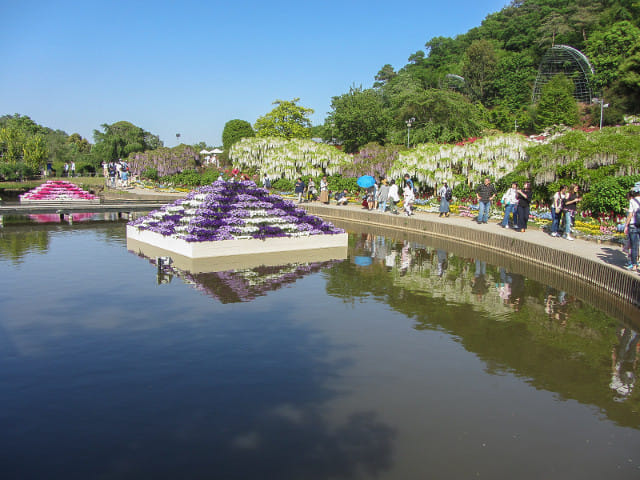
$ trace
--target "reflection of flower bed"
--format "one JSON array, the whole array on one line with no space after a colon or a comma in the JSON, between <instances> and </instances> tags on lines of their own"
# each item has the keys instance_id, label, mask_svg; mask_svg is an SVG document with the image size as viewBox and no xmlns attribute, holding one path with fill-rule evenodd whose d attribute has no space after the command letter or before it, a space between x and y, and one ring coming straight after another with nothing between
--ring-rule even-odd
<instances>
[{"instance_id":1,"label":"reflection of flower bed","mask_svg":"<svg viewBox=\"0 0 640 480\"><path fill-rule=\"evenodd\" d=\"M311 216L292 202L275 195L270 195L267 190L257 187L253 181L233 182L217 181L210 185L193 191L186 197L129 223L129 225L140 230L146 230L191 242L197 242L255 238L262 239L273 237L301 237L315 235L345 233L319 217Z\"/></svg>"},{"instance_id":2,"label":"reflection of flower bed","mask_svg":"<svg viewBox=\"0 0 640 480\"><path fill-rule=\"evenodd\" d=\"M187 282L193 284L193 287L223 303L248 302L259 296L264 296L268 292L277 290L300 279L309 274L314 273L335 263L335 261L293 264L277 266L264 266L248 269L234 270L219 272L193 274L186 272L175 272Z\"/></svg>"}]
</instances>

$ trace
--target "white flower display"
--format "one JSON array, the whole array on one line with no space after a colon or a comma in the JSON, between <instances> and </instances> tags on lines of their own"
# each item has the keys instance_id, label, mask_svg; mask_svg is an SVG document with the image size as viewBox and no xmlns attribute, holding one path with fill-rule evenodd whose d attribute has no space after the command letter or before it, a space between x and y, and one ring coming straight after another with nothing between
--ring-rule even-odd
<instances>
[{"instance_id":1,"label":"white flower display","mask_svg":"<svg viewBox=\"0 0 640 480\"><path fill-rule=\"evenodd\" d=\"M294 139L288 140L281 138L268 137L264 138L249 138L243 139L233 145L229 152L229 157L236 168L243 169L256 167L272 181L282 177L292 180L301 175L317 177L324 175L335 175L351 163L351 157L334 147L304 139Z\"/></svg>"},{"instance_id":2,"label":"white flower display","mask_svg":"<svg viewBox=\"0 0 640 480\"><path fill-rule=\"evenodd\" d=\"M421 183L431 187L441 184L446 180L451 187L461 183L478 184L486 175L498 179L513 171L519 163L527 158L525 149L532 144L527 138L517 134L507 134L482 138L470 143L452 145L422 144L411 150L400 154L388 173L389 178L401 178L407 172Z\"/></svg>"}]
</instances>

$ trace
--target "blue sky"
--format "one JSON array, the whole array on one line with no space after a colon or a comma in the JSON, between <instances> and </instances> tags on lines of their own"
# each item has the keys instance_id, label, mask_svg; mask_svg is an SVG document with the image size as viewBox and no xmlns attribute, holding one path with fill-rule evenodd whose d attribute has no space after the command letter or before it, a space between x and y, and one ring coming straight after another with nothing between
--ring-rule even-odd
<instances>
[{"instance_id":1,"label":"blue sky","mask_svg":"<svg viewBox=\"0 0 640 480\"><path fill-rule=\"evenodd\" d=\"M410 54L423 49L426 42L435 36L456 36L480 24L487 14L503 9L509 0L452 0L440 2L344 1L184 1L5 1L0 3L0 115L20 113L45 126L81 135L93 142L93 129L125 119L159 136L168 147L176 145L176 132L181 134L180 142L191 144L201 141L219 146L225 122L237 118L252 122L272 109L274 100L300 98L299 104L315 110L310 120L321 125L330 109L331 97L347 93L351 85L370 87L378 70L389 62L396 70L405 65Z\"/></svg>"}]
</instances>

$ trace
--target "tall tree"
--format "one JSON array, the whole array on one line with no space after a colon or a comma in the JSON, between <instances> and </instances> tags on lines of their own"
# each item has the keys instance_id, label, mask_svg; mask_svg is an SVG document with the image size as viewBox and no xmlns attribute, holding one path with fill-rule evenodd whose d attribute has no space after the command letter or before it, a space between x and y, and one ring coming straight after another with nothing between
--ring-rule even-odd
<instances>
[{"instance_id":1,"label":"tall tree","mask_svg":"<svg viewBox=\"0 0 640 480\"><path fill-rule=\"evenodd\" d=\"M561 125L572 126L576 125L579 119L579 111L577 103L573 96L574 86L573 82L564 75L560 74L553 77L548 83L543 86L540 99L535 109L535 118L534 125L540 131L554 125Z\"/></svg>"},{"instance_id":2,"label":"tall tree","mask_svg":"<svg viewBox=\"0 0 640 480\"><path fill-rule=\"evenodd\" d=\"M364 90L360 87L351 87L348 93L332 98L331 111L327 120L327 124L331 125L332 132L343 145L346 152L351 153L355 152L362 146L370 142L384 143L390 122L388 112L384 107L382 93L373 89Z\"/></svg>"},{"instance_id":3,"label":"tall tree","mask_svg":"<svg viewBox=\"0 0 640 480\"><path fill-rule=\"evenodd\" d=\"M290 101L277 100L272 103L277 106L270 112L256 120L254 127L257 137L279 137L288 139L295 138L310 138L311 134L310 128L311 124L309 116L314 113L313 109L303 107L297 104L301 98L295 98Z\"/></svg>"},{"instance_id":4,"label":"tall tree","mask_svg":"<svg viewBox=\"0 0 640 480\"><path fill-rule=\"evenodd\" d=\"M224 127L222 135L223 147L227 153L232 146L232 145L243 138L250 138L255 137L255 133L251 125L248 121L238 119L234 119L227 122Z\"/></svg>"},{"instance_id":5,"label":"tall tree","mask_svg":"<svg viewBox=\"0 0 640 480\"><path fill-rule=\"evenodd\" d=\"M113 124L101 124L103 131L94 130L94 135L95 145L94 150L100 161L111 161L121 158L125 158L130 154L136 152L143 152L147 150L154 150L163 146L158 136L154 135L131 123L126 121L120 121Z\"/></svg>"},{"instance_id":6,"label":"tall tree","mask_svg":"<svg viewBox=\"0 0 640 480\"><path fill-rule=\"evenodd\" d=\"M487 101L490 94L491 87L495 74L497 62L497 57L492 44L486 40L477 40L472 43L465 52L462 74L464 78L469 92L472 98L483 102Z\"/></svg>"}]
</instances>

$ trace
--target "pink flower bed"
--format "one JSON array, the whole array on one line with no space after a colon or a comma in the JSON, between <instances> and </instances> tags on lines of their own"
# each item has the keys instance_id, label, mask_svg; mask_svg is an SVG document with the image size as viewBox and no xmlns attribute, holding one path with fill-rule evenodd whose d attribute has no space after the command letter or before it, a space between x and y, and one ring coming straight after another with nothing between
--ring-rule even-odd
<instances>
[{"instance_id":1,"label":"pink flower bed","mask_svg":"<svg viewBox=\"0 0 640 480\"><path fill-rule=\"evenodd\" d=\"M20 201L67 201L90 200L97 200L99 197L83 190L75 184L60 180L51 180L28 192L20 196Z\"/></svg>"}]
</instances>

